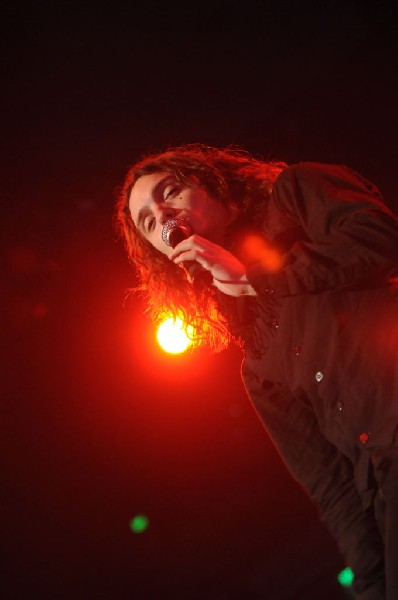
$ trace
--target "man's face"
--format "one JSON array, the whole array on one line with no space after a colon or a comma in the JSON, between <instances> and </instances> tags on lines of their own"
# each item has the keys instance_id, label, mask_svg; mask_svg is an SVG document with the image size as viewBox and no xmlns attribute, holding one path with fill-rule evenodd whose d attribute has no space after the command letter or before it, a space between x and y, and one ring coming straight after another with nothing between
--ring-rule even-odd
<instances>
[{"instance_id":1,"label":"man's face","mask_svg":"<svg viewBox=\"0 0 398 600\"><path fill-rule=\"evenodd\" d=\"M232 213L217 200L212 197L203 187L189 187L185 184L179 183L172 174L165 172L160 172L140 177L133 186L129 200L129 206L134 224L144 237L157 249L165 255L169 255L172 250L162 239L162 228L166 221L173 218L183 219L189 223L194 233L215 243L222 244L227 226L232 221Z\"/></svg>"}]
</instances>

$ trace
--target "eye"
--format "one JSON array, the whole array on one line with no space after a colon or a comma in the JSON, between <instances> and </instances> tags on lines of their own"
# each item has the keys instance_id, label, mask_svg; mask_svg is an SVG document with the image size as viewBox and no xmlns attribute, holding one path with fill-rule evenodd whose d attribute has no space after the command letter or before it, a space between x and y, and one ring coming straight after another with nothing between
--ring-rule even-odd
<instances>
[{"instance_id":1,"label":"eye","mask_svg":"<svg viewBox=\"0 0 398 600\"><path fill-rule=\"evenodd\" d=\"M167 186L164 191L164 200L166 200L173 196L177 193L178 189L178 187L174 186Z\"/></svg>"},{"instance_id":2,"label":"eye","mask_svg":"<svg viewBox=\"0 0 398 600\"><path fill-rule=\"evenodd\" d=\"M145 228L145 230L149 233L152 231L155 225L155 218L152 216L148 216L145 220L144 224Z\"/></svg>"}]
</instances>

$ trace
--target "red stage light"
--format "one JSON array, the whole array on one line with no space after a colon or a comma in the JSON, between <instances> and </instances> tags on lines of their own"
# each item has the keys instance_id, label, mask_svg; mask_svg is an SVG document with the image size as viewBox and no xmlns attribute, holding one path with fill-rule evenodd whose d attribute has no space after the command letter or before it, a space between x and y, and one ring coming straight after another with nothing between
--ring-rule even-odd
<instances>
[{"instance_id":1,"label":"red stage light","mask_svg":"<svg viewBox=\"0 0 398 600\"><path fill-rule=\"evenodd\" d=\"M159 325L156 336L158 343L165 352L172 354L178 354L186 351L192 343L192 341L189 336L191 327L186 327L181 319L177 317L178 318L168 317Z\"/></svg>"}]
</instances>

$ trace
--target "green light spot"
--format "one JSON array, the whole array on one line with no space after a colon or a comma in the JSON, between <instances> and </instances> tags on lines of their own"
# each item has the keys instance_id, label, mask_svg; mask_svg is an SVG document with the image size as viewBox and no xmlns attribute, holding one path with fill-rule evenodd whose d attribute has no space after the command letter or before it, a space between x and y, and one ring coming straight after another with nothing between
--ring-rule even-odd
<instances>
[{"instance_id":1,"label":"green light spot","mask_svg":"<svg viewBox=\"0 0 398 600\"><path fill-rule=\"evenodd\" d=\"M351 587L352 584L354 580L354 574L351 568L347 567L341 571L338 575L337 577L340 584L344 587Z\"/></svg>"},{"instance_id":2,"label":"green light spot","mask_svg":"<svg viewBox=\"0 0 398 600\"><path fill-rule=\"evenodd\" d=\"M135 533L141 533L147 529L149 521L146 515L142 514L139 514L132 518L129 525L131 530Z\"/></svg>"}]
</instances>

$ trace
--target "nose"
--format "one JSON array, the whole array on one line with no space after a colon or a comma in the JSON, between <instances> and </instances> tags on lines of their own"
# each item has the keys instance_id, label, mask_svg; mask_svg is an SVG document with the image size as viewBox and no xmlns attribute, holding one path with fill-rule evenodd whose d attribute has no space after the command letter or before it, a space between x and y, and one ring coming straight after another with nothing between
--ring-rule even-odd
<instances>
[{"instance_id":1,"label":"nose","mask_svg":"<svg viewBox=\"0 0 398 600\"><path fill-rule=\"evenodd\" d=\"M156 219L162 226L168 219L175 218L176 214L176 210L168 204L164 203L154 203L152 209Z\"/></svg>"}]
</instances>

